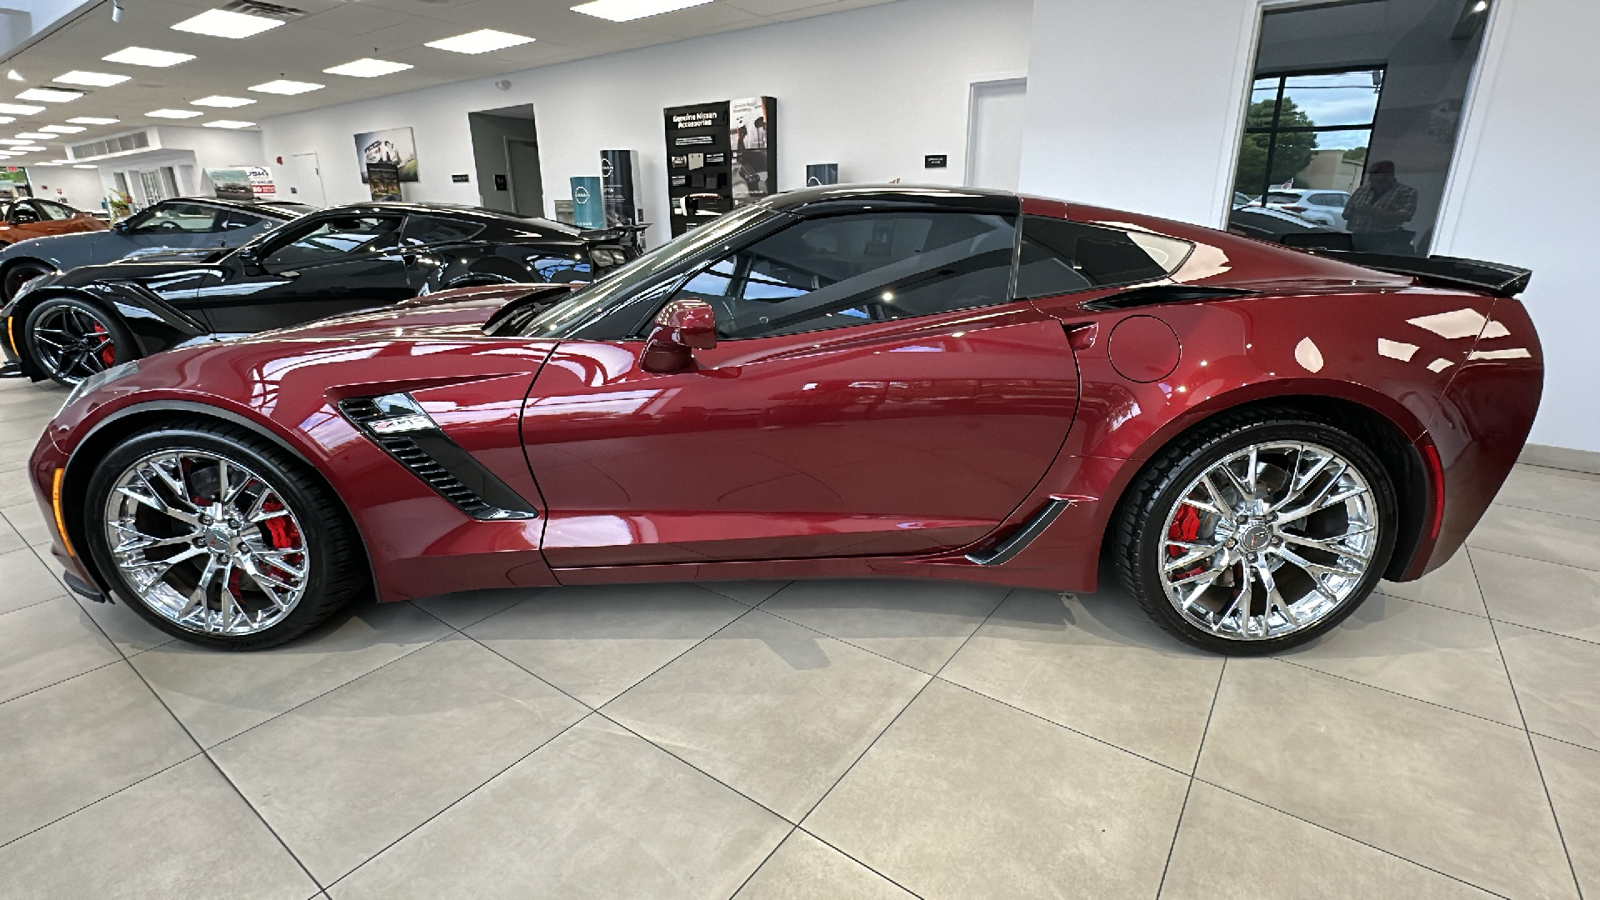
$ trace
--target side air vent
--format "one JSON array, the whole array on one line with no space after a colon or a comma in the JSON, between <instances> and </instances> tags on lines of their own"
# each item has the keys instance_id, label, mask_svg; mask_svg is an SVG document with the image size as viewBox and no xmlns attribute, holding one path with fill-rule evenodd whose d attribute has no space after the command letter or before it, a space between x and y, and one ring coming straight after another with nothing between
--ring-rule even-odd
<instances>
[{"instance_id":1,"label":"side air vent","mask_svg":"<svg viewBox=\"0 0 1600 900\"><path fill-rule=\"evenodd\" d=\"M530 504L446 435L416 401L407 394L392 394L379 397L347 399L339 403L340 410L372 440L398 462L467 515L479 520L535 519L539 513Z\"/></svg>"},{"instance_id":2,"label":"side air vent","mask_svg":"<svg viewBox=\"0 0 1600 900\"><path fill-rule=\"evenodd\" d=\"M74 160L80 160L101 157L144 149L150 146L149 134L145 131L138 131L99 140L69 145L68 149L70 158Z\"/></svg>"},{"instance_id":3,"label":"side air vent","mask_svg":"<svg viewBox=\"0 0 1600 900\"><path fill-rule=\"evenodd\" d=\"M1227 299L1252 295L1258 292L1234 288L1176 284L1161 284L1134 288L1082 303L1079 308L1092 311L1103 311L1135 308L1166 304Z\"/></svg>"}]
</instances>

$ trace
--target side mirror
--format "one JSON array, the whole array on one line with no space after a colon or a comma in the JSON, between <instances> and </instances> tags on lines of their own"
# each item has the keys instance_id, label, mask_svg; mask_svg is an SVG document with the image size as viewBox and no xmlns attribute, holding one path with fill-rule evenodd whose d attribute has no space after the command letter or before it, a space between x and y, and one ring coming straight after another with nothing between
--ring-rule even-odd
<instances>
[{"instance_id":1,"label":"side mirror","mask_svg":"<svg viewBox=\"0 0 1600 900\"><path fill-rule=\"evenodd\" d=\"M128 225L127 220L120 220L110 225L110 230L119 234L126 234L128 231Z\"/></svg>"},{"instance_id":2,"label":"side mirror","mask_svg":"<svg viewBox=\"0 0 1600 900\"><path fill-rule=\"evenodd\" d=\"M717 345L715 311L705 302L697 300L679 300L667 304L659 313L647 336L640 364L644 371L662 374L682 371L694 365L693 350L709 350Z\"/></svg>"}]
</instances>

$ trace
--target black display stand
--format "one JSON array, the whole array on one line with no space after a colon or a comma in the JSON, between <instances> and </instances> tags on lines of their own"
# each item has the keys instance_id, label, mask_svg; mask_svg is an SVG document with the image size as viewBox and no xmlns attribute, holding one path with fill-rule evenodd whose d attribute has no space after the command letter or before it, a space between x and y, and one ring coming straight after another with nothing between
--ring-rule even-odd
<instances>
[{"instance_id":1,"label":"black display stand","mask_svg":"<svg viewBox=\"0 0 1600 900\"><path fill-rule=\"evenodd\" d=\"M741 205L777 192L776 101L767 96L665 109L665 124L671 233L676 237Z\"/></svg>"}]
</instances>

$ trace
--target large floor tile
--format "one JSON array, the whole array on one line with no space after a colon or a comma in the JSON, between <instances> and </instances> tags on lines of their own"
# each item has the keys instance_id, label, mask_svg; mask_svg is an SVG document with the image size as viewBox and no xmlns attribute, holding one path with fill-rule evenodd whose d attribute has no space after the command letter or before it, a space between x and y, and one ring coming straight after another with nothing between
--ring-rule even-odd
<instances>
[{"instance_id":1,"label":"large floor tile","mask_svg":"<svg viewBox=\"0 0 1600 900\"><path fill-rule=\"evenodd\" d=\"M914 900L914 896L876 873L834 850L804 831L795 830L740 890L733 900L822 900L826 898L849 898L853 900Z\"/></svg>"},{"instance_id":2,"label":"large floor tile","mask_svg":"<svg viewBox=\"0 0 1600 900\"><path fill-rule=\"evenodd\" d=\"M28 546L28 543L4 517L0 515L0 555L2 555L24 549Z\"/></svg>"},{"instance_id":3,"label":"large floor tile","mask_svg":"<svg viewBox=\"0 0 1600 900\"><path fill-rule=\"evenodd\" d=\"M924 898L1012 898L1068 895L1099 898L1154 896L1188 782L1182 775L940 680L931 684L804 822L806 829Z\"/></svg>"},{"instance_id":4,"label":"large floor tile","mask_svg":"<svg viewBox=\"0 0 1600 900\"><path fill-rule=\"evenodd\" d=\"M605 706L605 714L792 821L799 821L928 681L929 676L757 610L741 618Z\"/></svg>"},{"instance_id":5,"label":"large floor tile","mask_svg":"<svg viewBox=\"0 0 1600 900\"><path fill-rule=\"evenodd\" d=\"M1337 628L1311 643L1282 653L1282 658L1311 668L1521 728L1521 719L1490 620L1375 593Z\"/></svg>"},{"instance_id":6,"label":"large floor tile","mask_svg":"<svg viewBox=\"0 0 1600 900\"><path fill-rule=\"evenodd\" d=\"M131 657L132 663L203 746L211 746L451 633L437 620L407 603L364 606L347 618L335 620L286 646L254 653L232 653L206 649L178 641Z\"/></svg>"},{"instance_id":7,"label":"large floor tile","mask_svg":"<svg viewBox=\"0 0 1600 900\"><path fill-rule=\"evenodd\" d=\"M1196 783L1188 798L1160 896L1164 900L1254 900L1350 900L1354 898L1403 898L1415 900L1490 898L1490 894L1462 882L1203 783ZM1278 852L1261 852L1268 847L1293 848L1292 865Z\"/></svg>"},{"instance_id":8,"label":"large floor tile","mask_svg":"<svg viewBox=\"0 0 1600 900\"><path fill-rule=\"evenodd\" d=\"M1324 827L1509 897L1572 897L1564 855L1526 735L1521 731L1274 660L1232 660L1227 666L1196 776Z\"/></svg>"},{"instance_id":9,"label":"large floor tile","mask_svg":"<svg viewBox=\"0 0 1600 900\"><path fill-rule=\"evenodd\" d=\"M317 887L205 756L191 759L0 849L0 867L8 896L37 898L225 898L232 900L303 900L316 892Z\"/></svg>"},{"instance_id":10,"label":"large floor tile","mask_svg":"<svg viewBox=\"0 0 1600 900\"><path fill-rule=\"evenodd\" d=\"M786 587L790 582L776 581L728 581L726 582L701 582L701 586L730 598L749 605L758 605Z\"/></svg>"},{"instance_id":11,"label":"large floor tile","mask_svg":"<svg viewBox=\"0 0 1600 900\"><path fill-rule=\"evenodd\" d=\"M1475 548L1470 552L1490 615L1495 619L1593 641L1600 641L1600 572Z\"/></svg>"},{"instance_id":12,"label":"large floor tile","mask_svg":"<svg viewBox=\"0 0 1600 900\"><path fill-rule=\"evenodd\" d=\"M1119 606L1126 599L1112 592L1067 602L1052 592L1015 590L941 673L941 677L1186 772L1193 768L1223 662L1222 657L1188 648L1171 638L1138 610Z\"/></svg>"},{"instance_id":13,"label":"large floor tile","mask_svg":"<svg viewBox=\"0 0 1600 900\"><path fill-rule=\"evenodd\" d=\"M31 501L34 497L31 478L13 476L0 479L0 508L15 506ZM16 452L6 453L0 448L0 455L12 455ZM30 448L33 442L26 442Z\"/></svg>"},{"instance_id":14,"label":"large floor tile","mask_svg":"<svg viewBox=\"0 0 1600 900\"><path fill-rule=\"evenodd\" d=\"M1541 768L1578 881L1586 898L1600 896L1600 753L1535 735L1534 741Z\"/></svg>"},{"instance_id":15,"label":"large floor tile","mask_svg":"<svg viewBox=\"0 0 1600 900\"><path fill-rule=\"evenodd\" d=\"M1375 592L1387 595L1429 604L1481 616L1486 614L1483 598L1467 550L1463 546L1444 565L1420 579L1412 582L1380 582Z\"/></svg>"},{"instance_id":16,"label":"large floor tile","mask_svg":"<svg viewBox=\"0 0 1600 900\"><path fill-rule=\"evenodd\" d=\"M585 707L480 646L459 636L431 645L212 749L219 766L318 880L329 884L587 714Z\"/></svg>"},{"instance_id":17,"label":"large floor tile","mask_svg":"<svg viewBox=\"0 0 1600 900\"><path fill-rule=\"evenodd\" d=\"M749 607L703 588L686 584L563 587L546 590L531 599L467 628L466 633L591 706L600 706L747 611Z\"/></svg>"},{"instance_id":18,"label":"large floor tile","mask_svg":"<svg viewBox=\"0 0 1600 900\"><path fill-rule=\"evenodd\" d=\"M198 753L199 749L127 664L116 664L0 705L0 820L1 845Z\"/></svg>"},{"instance_id":19,"label":"large floor tile","mask_svg":"<svg viewBox=\"0 0 1600 900\"><path fill-rule=\"evenodd\" d=\"M1491 507L1467 540L1468 546L1590 569L1600 570L1600 521L1497 505Z\"/></svg>"},{"instance_id":20,"label":"large floor tile","mask_svg":"<svg viewBox=\"0 0 1600 900\"><path fill-rule=\"evenodd\" d=\"M1571 516L1600 519L1600 476L1545 468L1518 466L1513 469L1495 500L1497 504L1520 507Z\"/></svg>"},{"instance_id":21,"label":"large floor tile","mask_svg":"<svg viewBox=\"0 0 1600 900\"><path fill-rule=\"evenodd\" d=\"M1502 623L1497 626L1502 651L1530 731L1600 750L1600 645Z\"/></svg>"},{"instance_id":22,"label":"large floor tile","mask_svg":"<svg viewBox=\"0 0 1600 900\"><path fill-rule=\"evenodd\" d=\"M22 548L0 555L0 614L32 605L67 593L66 588L30 548Z\"/></svg>"},{"instance_id":23,"label":"large floor tile","mask_svg":"<svg viewBox=\"0 0 1600 900\"><path fill-rule=\"evenodd\" d=\"M639 738L598 717L591 716L330 888L335 900L468 897L648 898L652 899L730 897L790 830L783 820Z\"/></svg>"},{"instance_id":24,"label":"large floor tile","mask_svg":"<svg viewBox=\"0 0 1600 900\"><path fill-rule=\"evenodd\" d=\"M0 509L0 513L27 545L34 546L47 543L52 540L52 525L45 518L39 506L30 500L26 503Z\"/></svg>"},{"instance_id":25,"label":"large floor tile","mask_svg":"<svg viewBox=\"0 0 1600 900\"><path fill-rule=\"evenodd\" d=\"M0 703L119 660L121 656L74 601L65 596L0 616Z\"/></svg>"},{"instance_id":26,"label":"large floor tile","mask_svg":"<svg viewBox=\"0 0 1600 900\"><path fill-rule=\"evenodd\" d=\"M483 590L436 596L410 602L456 629L464 629L539 594L540 588L506 588Z\"/></svg>"},{"instance_id":27,"label":"large floor tile","mask_svg":"<svg viewBox=\"0 0 1600 900\"><path fill-rule=\"evenodd\" d=\"M762 609L932 674L947 662L1009 591L1003 587L950 582L890 580L796 582L763 604Z\"/></svg>"}]
</instances>

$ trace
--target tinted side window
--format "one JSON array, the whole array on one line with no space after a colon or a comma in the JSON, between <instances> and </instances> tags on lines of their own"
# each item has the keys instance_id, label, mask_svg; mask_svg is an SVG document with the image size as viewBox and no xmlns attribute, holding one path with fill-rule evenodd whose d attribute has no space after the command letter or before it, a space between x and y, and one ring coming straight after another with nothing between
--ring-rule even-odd
<instances>
[{"instance_id":1,"label":"tinted side window","mask_svg":"<svg viewBox=\"0 0 1600 900\"><path fill-rule=\"evenodd\" d=\"M1016 231L1011 218L948 211L859 214L803 221L725 258L690 281L676 296L703 299L716 309L719 333L728 339L797 333L919 316L1007 302Z\"/></svg>"},{"instance_id":2,"label":"tinted side window","mask_svg":"<svg viewBox=\"0 0 1600 900\"><path fill-rule=\"evenodd\" d=\"M54 220L63 220L73 218L75 211L63 205L49 201L41 200L36 200L35 204L42 212L46 218Z\"/></svg>"},{"instance_id":3,"label":"tinted side window","mask_svg":"<svg viewBox=\"0 0 1600 900\"><path fill-rule=\"evenodd\" d=\"M226 209L217 211L213 225L212 230L218 232L232 231L254 227L262 223L262 218L238 210Z\"/></svg>"},{"instance_id":4,"label":"tinted side window","mask_svg":"<svg viewBox=\"0 0 1600 900\"><path fill-rule=\"evenodd\" d=\"M1029 216L1024 219L1016 292L1019 300L1065 294L1107 286L1136 283L1161 279L1178 268L1192 248L1187 242L1140 232L1131 232L1055 219Z\"/></svg>"},{"instance_id":5,"label":"tinted side window","mask_svg":"<svg viewBox=\"0 0 1600 900\"><path fill-rule=\"evenodd\" d=\"M212 231L217 209L203 205L184 203L173 203L156 206L141 216L131 224L129 231L136 234L191 233Z\"/></svg>"},{"instance_id":6,"label":"tinted side window","mask_svg":"<svg viewBox=\"0 0 1600 900\"><path fill-rule=\"evenodd\" d=\"M402 242L408 246L433 245L468 240L485 228L482 224L459 221L441 217L413 215L407 218L402 234Z\"/></svg>"},{"instance_id":7,"label":"tinted side window","mask_svg":"<svg viewBox=\"0 0 1600 900\"><path fill-rule=\"evenodd\" d=\"M322 220L271 252L265 261L269 266L289 268L335 262L354 255L392 249L397 247L400 219L378 216L340 216Z\"/></svg>"}]
</instances>

